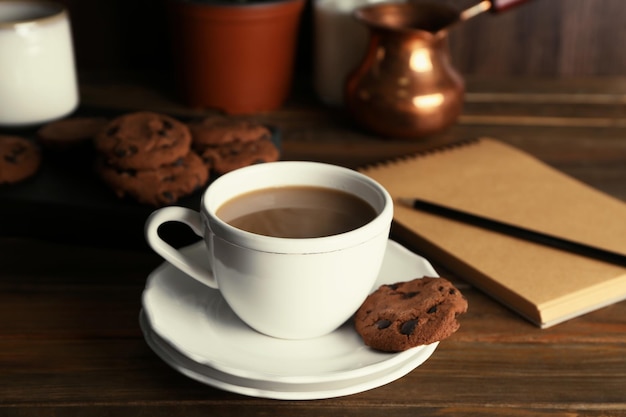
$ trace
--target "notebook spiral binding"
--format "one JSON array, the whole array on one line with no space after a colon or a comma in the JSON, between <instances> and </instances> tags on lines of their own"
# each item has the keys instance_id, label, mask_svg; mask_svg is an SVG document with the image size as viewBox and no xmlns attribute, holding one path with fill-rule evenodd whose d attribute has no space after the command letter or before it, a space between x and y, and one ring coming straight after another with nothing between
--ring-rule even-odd
<instances>
[{"instance_id":1,"label":"notebook spiral binding","mask_svg":"<svg viewBox=\"0 0 626 417\"><path fill-rule=\"evenodd\" d=\"M359 171L365 171L378 169L386 166L420 158L436 153L447 152L460 148L476 144L480 142L481 138L471 138L467 139L464 139L444 144L393 158L386 159L382 161L372 163L361 166L356 169Z\"/></svg>"}]
</instances>

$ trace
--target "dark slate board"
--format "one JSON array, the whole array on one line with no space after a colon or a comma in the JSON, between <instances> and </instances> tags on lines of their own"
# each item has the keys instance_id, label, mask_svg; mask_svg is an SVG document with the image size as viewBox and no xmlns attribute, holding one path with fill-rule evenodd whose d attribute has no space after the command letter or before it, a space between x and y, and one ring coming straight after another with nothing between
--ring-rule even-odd
<instances>
[{"instance_id":1,"label":"dark slate board","mask_svg":"<svg viewBox=\"0 0 626 417\"><path fill-rule=\"evenodd\" d=\"M35 176L17 184L0 185L0 236L31 237L64 243L148 250L143 234L143 224L154 208L129 200L119 199L93 172L94 151L90 144L75 149L64 151L51 151L43 148L43 160L39 171ZM199 239L183 225L164 225L163 232L168 240L176 246L187 245ZM205 190L200 190L194 194L181 199L174 204L198 210L200 206L201 193ZM72 116L101 116L111 118L121 114L104 110L92 109L80 109ZM36 128L24 129L0 129L0 133L35 138ZM274 143L280 148L280 132L272 127Z\"/></svg>"}]
</instances>

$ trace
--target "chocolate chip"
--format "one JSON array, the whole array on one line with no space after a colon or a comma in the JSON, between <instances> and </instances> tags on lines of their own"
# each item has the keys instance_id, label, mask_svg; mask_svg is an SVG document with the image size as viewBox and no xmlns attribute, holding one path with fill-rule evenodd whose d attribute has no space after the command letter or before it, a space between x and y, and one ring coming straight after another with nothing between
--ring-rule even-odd
<instances>
[{"instance_id":1,"label":"chocolate chip","mask_svg":"<svg viewBox=\"0 0 626 417\"><path fill-rule=\"evenodd\" d=\"M397 290L398 286L398 284L390 284L388 285L387 286L387 287L394 291Z\"/></svg>"},{"instance_id":2,"label":"chocolate chip","mask_svg":"<svg viewBox=\"0 0 626 417\"><path fill-rule=\"evenodd\" d=\"M114 136L119 130L119 126L113 126L107 130L106 133L107 136Z\"/></svg>"},{"instance_id":3,"label":"chocolate chip","mask_svg":"<svg viewBox=\"0 0 626 417\"><path fill-rule=\"evenodd\" d=\"M136 146L132 145L127 148L116 148L114 151L115 156L119 157L120 158L126 157L134 155L138 153L138 149Z\"/></svg>"},{"instance_id":4,"label":"chocolate chip","mask_svg":"<svg viewBox=\"0 0 626 417\"><path fill-rule=\"evenodd\" d=\"M450 289L449 292L450 295L452 295L456 294L456 290L454 289Z\"/></svg>"},{"instance_id":5,"label":"chocolate chip","mask_svg":"<svg viewBox=\"0 0 626 417\"><path fill-rule=\"evenodd\" d=\"M162 129L157 132L159 136L166 137L168 136L168 134L167 130L163 129Z\"/></svg>"},{"instance_id":6,"label":"chocolate chip","mask_svg":"<svg viewBox=\"0 0 626 417\"><path fill-rule=\"evenodd\" d=\"M174 195L170 192L168 191L164 191L162 194L163 198L168 202L173 202L175 199Z\"/></svg>"},{"instance_id":7,"label":"chocolate chip","mask_svg":"<svg viewBox=\"0 0 626 417\"><path fill-rule=\"evenodd\" d=\"M432 314L437 312L437 307L438 309L437 305L435 305L431 307L427 312L428 314Z\"/></svg>"},{"instance_id":8,"label":"chocolate chip","mask_svg":"<svg viewBox=\"0 0 626 417\"><path fill-rule=\"evenodd\" d=\"M10 154L4 156L5 161L9 162L14 164L18 162L18 157L23 154L26 150L26 147L20 144L16 144L11 150Z\"/></svg>"},{"instance_id":9,"label":"chocolate chip","mask_svg":"<svg viewBox=\"0 0 626 417\"><path fill-rule=\"evenodd\" d=\"M112 165L108 165L111 167L114 169L115 169L116 173L120 175L127 175L132 177L136 177L137 173L137 170L133 169L123 168L116 167Z\"/></svg>"},{"instance_id":10,"label":"chocolate chip","mask_svg":"<svg viewBox=\"0 0 626 417\"><path fill-rule=\"evenodd\" d=\"M206 164L211 166L215 164L215 161L216 159L214 155L203 155L202 158L205 163Z\"/></svg>"},{"instance_id":11,"label":"chocolate chip","mask_svg":"<svg viewBox=\"0 0 626 417\"><path fill-rule=\"evenodd\" d=\"M410 299L421 293L418 291L414 291L416 292L412 292L404 293L403 295L403 299Z\"/></svg>"},{"instance_id":12,"label":"chocolate chip","mask_svg":"<svg viewBox=\"0 0 626 417\"><path fill-rule=\"evenodd\" d=\"M127 148L116 148L115 151L115 155L119 158L126 158L124 157L135 155L139 150L135 145L131 145Z\"/></svg>"},{"instance_id":13,"label":"chocolate chip","mask_svg":"<svg viewBox=\"0 0 626 417\"><path fill-rule=\"evenodd\" d=\"M411 335L414 331L417 325L417 320L415 319L411 319L402 324L402 325L400 329L400 333L406 335Z\"/></svg>"},{"instance_id":14,"label":"chocolate chip","mask_svg":"<svg viewBox=\"0 0 626 417\"><path fill-rule=\"evenodd\" d=\"M173 128L173 126L171 122L167 120L163 120L163 128L168 130Z\"/></svg>"},{"instance_id":15,"label":"chocolate chip","mask_svg":"<svg viewBox=\"0 0 626 417\"><path fill-rule=\"evenodd\" d=\"M7 155L4 156L4 160L13 164L15 164L18 162L19 156L26 152L26 146L25 146L21 144L15 144L11 149L11 154Z\"/></svg>"},{"instance_id":16,"label":"chocolate chip","mask_svg":"<svg viewBox=\"0 0 626 417\"><path fill-rule=\"evenodd\" d=\"M390 321L386 319L380 319L376 324L377 328L380 330L388 328L391 324L391 321Z\"/></svg>"}]
</instances>

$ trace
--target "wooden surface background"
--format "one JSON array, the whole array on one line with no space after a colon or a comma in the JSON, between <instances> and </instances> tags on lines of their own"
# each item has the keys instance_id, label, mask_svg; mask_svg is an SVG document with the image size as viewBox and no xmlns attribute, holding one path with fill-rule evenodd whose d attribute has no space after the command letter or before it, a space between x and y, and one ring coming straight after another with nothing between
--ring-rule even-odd
<instances>
[{"instance_id":1,"label":"wooden surface background","mask_svg":"<svg viewBox=\"0 0 626 417\"><path fill-rule=\"evenodd\" d=\"M452 58L455 65L464 75L525 76L626 76L626 2L622 0L531 0L530 2L500 15L482 14L451 31L450 39ZM58 0L67 5L71 13L78 64L81 69L147 70L168 71L171 63L167 16L164 5L167 0ZM302 17L298 51L297 69L301 73L310 73L312 66L312 26L311 0L309 2ZM461 10L479 0L430 0L444 2Z\"/></svg>"},{"instance_id":2,"label":"wooden surface background","mask_svg":"<svg viewBox=\"0 0 626 417\"><path fill-rule=\"evenodd\" d=\"M9 417L146 415L155 416L417 416L553 416L626 417L626 322L626 302L617 303L550 329L538 329L472 287L461 287L471 306L458 333L443 343L428 362L399 381L369 392L323 401L275 401L241 396L204 386L172 370L147 347L137 323L140 301L147 274L162 262L154 253L2 237L0 247L0 415ZM443 135L419 142L383 141L357 129L341 113L322 108L310 95L294 96L282 110L257 116L260 121L279 127L283 135L284 159L311 159L353 167L432 147L439 143L480 136L492 136L523 149L572 176L626 201L626 0L537 0L500 16L483 15L455 30L450 38L454 63L467 78L466 106L458 123ZM164 72L170 67L167 24L161 0L62 0L69 6L73 23L77 56L82 81L81 103L109 109L150 109L174 114L195 115L168 96L163 83L157 92L142 85L151 79L143 75L139 83L113 82L86 74L101 71L104 76L117 71ZM298 67L305 81L310 69L310 6L303 18ZM440 265L434 265L440 274L464 283ZM472 0L453 0L461 7Z\"/></svg>"},{"instance_id":3,"label":"wooden surface background","mask_svg":"<svg viewBox=\"0 0 626 417\"><path fill-rule=\"evenodd\" d=\"M142 336L138 321L142 293L148 274L163 261L156 254L146 251L59 244L53 241L0 237L0 417L154 416L297 417L413 417L417 416L462 417L626 417L626 302L621 302L542 331L451 273L444 265L434 264L440 274L454 280L471 305L457 333L443 342L427 362L395 383L355 395L319 401L278 401L237 395L200 384L171 369L150 350ZM460 122L445 134L422 141L382 140L357 129L340 113L321 107L310 97L294 98L282 110L255 116L280 128L282 132L284 159L311 159L353 167L424 149L449 141L490 135L529 152L566 173L626 202L626 78L587 80L530 80L520 78L482 81L469 78L467 102ZM84 104L111 109L147 109L183 115L198 114L143 86L110 81L81 85ZM141 221L134 228L142 231Z\"/></svg>"}]
</instances>

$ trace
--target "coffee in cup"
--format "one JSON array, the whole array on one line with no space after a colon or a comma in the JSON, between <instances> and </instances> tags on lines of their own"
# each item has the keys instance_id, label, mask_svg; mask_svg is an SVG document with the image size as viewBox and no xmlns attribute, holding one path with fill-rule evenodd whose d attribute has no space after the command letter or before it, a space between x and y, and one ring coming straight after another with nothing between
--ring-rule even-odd
<instances>
[{"instance_id":1,"label":"coffee in cup","mask_svg":"<svg viewBox=\"0 0 626 417\"><path fill-rule=\"evenodd\" d=\"M363 199L346 192L324 187L300 186L284 186L257 190L236 197L223 204L217 211L217 216L234 227L256 234L285 238L312 238L328 236L348 232L364 225L376 218L376 210Z\"/></svg>"}]
</instances>

